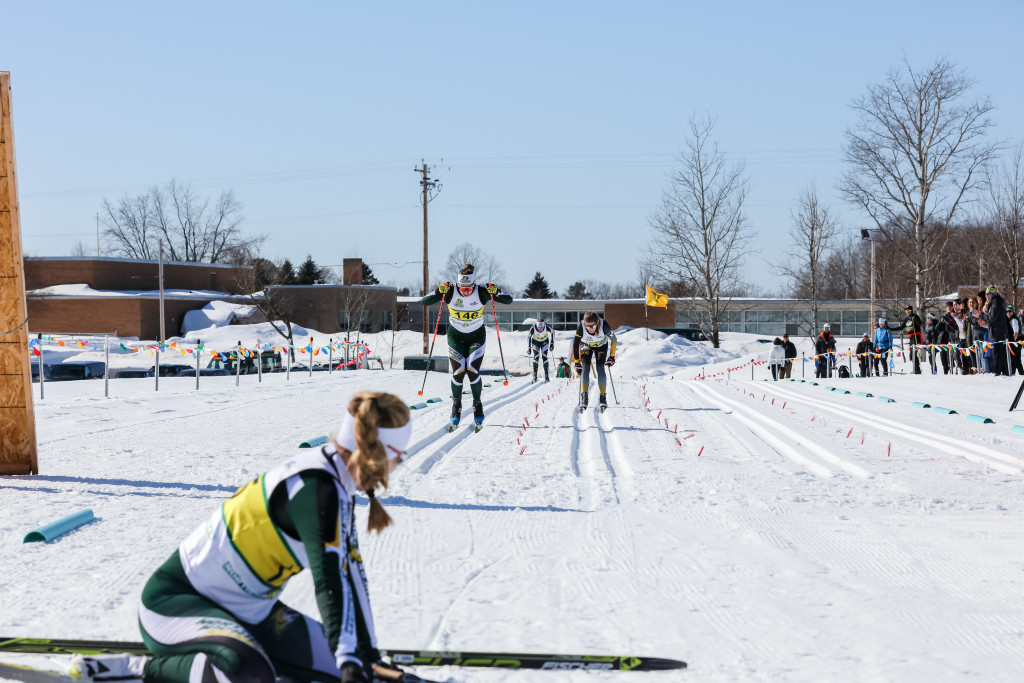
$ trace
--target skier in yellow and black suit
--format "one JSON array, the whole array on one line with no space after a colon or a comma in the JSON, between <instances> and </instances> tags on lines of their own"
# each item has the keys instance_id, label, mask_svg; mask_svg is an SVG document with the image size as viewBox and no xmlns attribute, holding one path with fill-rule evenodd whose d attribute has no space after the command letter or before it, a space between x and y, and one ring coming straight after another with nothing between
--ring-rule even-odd
<instances>
[{"instance_id":1,"label":"skier in yellow and black suit","mask_svg":"<svg viewBox=\"0 0 1024 683\"><path fill-rule=\"evenodd\" d=\"M481 397L482 386L480 372L485 352L486 340L486 329L483 316L487 301L492 297L497 303L512 304L513 297L500 291L496 284L489 283L484 287L476 284L474 266L467 264L460 270L455 287L446 282L438 286L437 290L421 299L421 304L427 307L442 300L447 306L449 314L447 337L452 374L451 378L453 403L449 431L453 431L461 420L463 382L468 377L473 398L474 418L478 429L482 426L484 415Z\"/></svg>"},{"instance_id":2,"label":"skier in yellow and black suit","mask_svg":"<svg viewBox=\"0 0 1024 683\"><path fill-rule=\"evenodd\" d=\"M362 391L353 397L334 436L322 449L296 454L241 488L198 526L151 576L143 589L139 609L139 622L144 642L154 655L77 655L72 667L83 681L134 683L191 683L197 681L231 683L272 683L279 680L369 683L381 665L355 523L356 491L364 491L369 499L368 530L380 532L392 522L374 492L387 487L391 471L401 462L412 432L408 405L396 395ZM307 571L312 575L306 590L315 593L320 620L296 611L278 598L292 575Z\"/></svg>"},{"instance_id":3,"label":"skier in yellow and black suit","mask_svg":"<svg viewBox=\"0 0 1024 683\"><path fill-rule=\"evenodd\" d=\"M581 375L581 408L585 409L588 405L590 365L592 356L596 364L596 370L600 394L599 401L602 411L607 407L606 391L606 379L605 366L611 366L615 364L616 338L607 322L591 311L586 313L578 326L573 340L571 358L577 373Z\"/></svg>"}]
</instances>

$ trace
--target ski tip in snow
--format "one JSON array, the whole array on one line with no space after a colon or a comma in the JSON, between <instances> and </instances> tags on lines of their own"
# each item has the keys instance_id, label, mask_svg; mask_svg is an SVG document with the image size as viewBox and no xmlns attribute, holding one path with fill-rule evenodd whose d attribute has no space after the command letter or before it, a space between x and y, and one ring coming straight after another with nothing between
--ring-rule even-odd
<instances>
[{"instance_id":1,"label":"ski tip in snow","mask_svg":"<svg viewBox=\"0 0 1024 683\"><path fill-rule=\"evenodd\" d=\"M46 670L20 665L0 663L0 679L19 681L26 683L54 683L58 681L72 681L76 680L69 674Z\"/></svg>"}]
</instances>

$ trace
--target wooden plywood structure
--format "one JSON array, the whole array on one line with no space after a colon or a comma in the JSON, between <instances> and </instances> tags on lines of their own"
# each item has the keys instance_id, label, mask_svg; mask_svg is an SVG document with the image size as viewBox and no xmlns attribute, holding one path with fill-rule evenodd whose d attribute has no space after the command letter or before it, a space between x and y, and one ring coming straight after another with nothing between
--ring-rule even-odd
<instances>
[{"instance_id":1,"label":"wooden plywood structure","mask_svg":"<svg viewBox=\"0 0 1024 683\"><path fill-rule=\"evenodd\" d=\"M9 72L0 72L0 474L36 474L38 469L28 349L27 314L16 176L10 78Z\"/></svg>"}]
</instances>

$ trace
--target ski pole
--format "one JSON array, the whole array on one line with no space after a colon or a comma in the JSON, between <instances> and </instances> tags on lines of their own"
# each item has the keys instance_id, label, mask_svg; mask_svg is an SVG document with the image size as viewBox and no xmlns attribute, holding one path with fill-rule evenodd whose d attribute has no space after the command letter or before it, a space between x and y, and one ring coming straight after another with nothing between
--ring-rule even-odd
<instances>
[{"instance_id":1,"label":"ski pole","mask_svg":"<svg viewBox=\"0 0 1024 683\"><path fill-rule=\"evenodd\" d=\"M613 397L617 406L619 404L616 393L614 383L612 372L610 366L606 369L613 394Z\"/></svg>"},{"instance_id":2,"label":"ski pole","mask_svg":"<svg viewBox=\"0 0 1024 683\"><path fill-rule=\"evenodd\" d=\"M444 298L442 294L441 306L439 308L439 312L436 323L426 365L423 383L418 393L422 397L428 372L430 368L432 355L440 320L444 305Z\"/></svg>"},{"instance_id":3,"label":"ski pole","mask_svg":"<svg viewBox=\"0 0 1024 683\"><path fill-rule=\"evenodd\" d=\"M501 344L500 336L500 332L496 315L496 311L493 294L491 294L492 312L493 312L495 325L499 348L499 353L501 358L504 377L503 385L508 386L508 374L505 366ZM488 287L492 287L492 283L488 283Z\"/></svg>"}]
</instances>

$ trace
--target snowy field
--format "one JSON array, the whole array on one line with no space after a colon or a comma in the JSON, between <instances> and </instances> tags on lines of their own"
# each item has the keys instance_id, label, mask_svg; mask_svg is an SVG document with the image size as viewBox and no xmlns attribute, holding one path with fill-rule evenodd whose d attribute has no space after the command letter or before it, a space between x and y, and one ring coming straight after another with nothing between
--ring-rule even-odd
<instances>
[{"instance_id":1,"label":"snowy field","mask_svg":"<svg viewBox=\"0 0 1024 683\"><path fill-rule=\"evenodd\" d=\"M1024 408L1007 412L1021 379L918 375L809 381L767 382L767 365L749 366L771 349L748 335L726 335L722 350L635 329L622 335L608 412L576 414L578 384L564 379L534 385L523 375L485 387L486 429L445 432L451 402L447 375L430 372L423 397L445 400L414 412L413 454L396 474L384 502L397 524L378 537L365 532L365 505L359 525L382 647L645 655L685 659L689 670L663 673L548 673L424 667L419 674L446 681L806 681L1024 681L1024 433ZM0 636L138 639L135 603L148 576L190 531L239 486L336 425L353 392L366 389L391 391L415 403L424 373L400 370L402 356L421 352L418 334L397 336L395 370L255 376L201 378L159 378L111 380L108 399L99 380L46 384L44 401L35 387L40 475L0 479ZM88 507L98 520L48 544L21 544L28 531ZM195 333L211 346L281 340L254 325ZM527 373L525 333L501 333L504 357L513 372ZM315 615L311 586L299 575L284 594L289 603ZM151 358L118 353L112 366L143 367ZM391 349L383 335L369 342L388 368ZM500 367L497 342L490 336L486 367ZM0 660L42 663L39 656L1 655ZM567 355L566 333L560 334L555 355ZM968 414L990 417L995 423L970 422ZM100 360L93 351L63 355Z\"/></svg>"}]
</instances>

